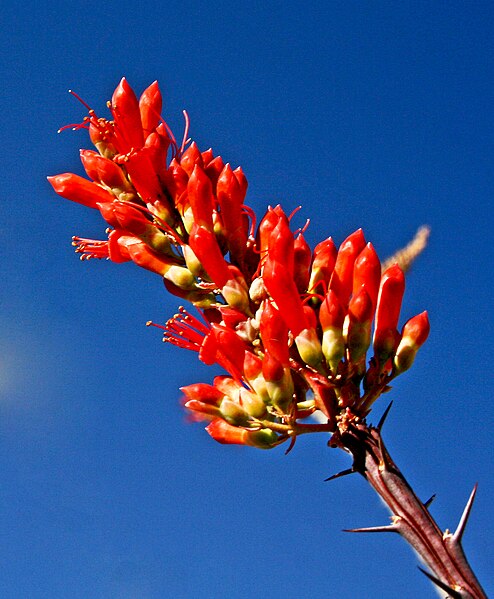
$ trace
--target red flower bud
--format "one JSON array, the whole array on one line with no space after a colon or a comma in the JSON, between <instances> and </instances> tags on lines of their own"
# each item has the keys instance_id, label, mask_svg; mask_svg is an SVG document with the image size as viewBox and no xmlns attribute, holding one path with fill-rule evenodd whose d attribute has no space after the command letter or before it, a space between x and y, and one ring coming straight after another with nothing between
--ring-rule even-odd
<instances>
[{"instance_id":1,"label":"red flower bud","mask_svg":"<svg viewBox=\"0 0 494 599\"><path fill-rule=\"evenodd\" d=\"M401 306L405 288L405 280L403 272L397 264L395 264L386 270L381 279L375 318L375 335L378 335L380 331L387 329L396 329L398 323Z\"/></svg>"},{"instance_id":2,"label":"red flower bud","mask_svg":"<svg viewBox=\"0 0 494 599\"><path fill-rule=\"evenodd\" d=\"M293 399L294 387L293 382L289 368L283 366L275 357L271 355L269 351L265 351L262 367L262 373L266 384L266 388L270 402L284 412L285 412Z\"/></svg>"},{"instance_id":3,"label":"red flower bud","mask_svg":"<svg viewBox=\"0 0 494 599\"><path fill-rule=\"evenodd\" d=\"M320 307L319 318L323 331L322 350L327 363L334 375L337 373L339 363L344 356L345 345L343 335L343 325L345 317L345 311L336 293L331 288L326 295Z\"/></svg>"},{"instance_id":4,"label":"red flower bud","mask_svg":"<svg viewBox=\"0 0 494 599\"><path fill-rule=\"evenodd\" d=\"M154 81L142 94L139 100L139 108L144 138L147 138L150 133L156 129L160 122L161 118L162 102L162 98L157 81Z\"/></svg>"},{"instance_id":5,"label":"red flower bud","mask_svg":"<svg viewBox=\"0 0 494 599\"><path fill-rule=\"evenodd\" d=\"M214 159L214 156L212 148L209 148L208 150L201 152L202 160L203 158L203 163L205 167Z\"/></svg>"},{"instance_id":6,"label":"red flower bud","mask_svg":"<svg viewBox=\"0 0 494 599\"><path fill-rule=\"evenodd\" d=\"M278 223L280 216L284 216L284 212L279 204L274 208L269 208L262 220L259 226L257 236L258 234L258 242L261 264L262 264L266 261L270 238L272 232Z\"/></svg>"},{"instance_id":7,"label":"red flower bud","mask_svg":"<svg viewBox=\"0 0 494 599\"><path fill-rule=\"evenodd\" d=\"M166 184L167 180L167 155L170 144L170 139L154 131L148 135L144 146L146 150L155 172L162 184Z\"/></svg>"},{"instance_id":8,"label":"red flower bud","mask_svg":"<svg viewBox=\"0 0 494 599\"><path fill-rule=\"evenodd\" d=\"M394 368L396 375L410 368L420 347L425 343L430 331L430 326L427 312L425 311L406 321L402 331L402 337L398 345L394 359Z\"/></svg>"},{"instance_id":9,"label":"red flower bud","mask_svg":"<svg viewBox=\"0 0 494 599\"><path fill-rule=\"evenodd\" d=\"M225 166L223 160L221 156L217 156L217 157L211 160L204 169L207 175L211 181L213 188L215 188L219 177Z\"/></svg>"},{"instance_id":10,"label":"red flower bud","mask_svg":"<svg viewBox=\"0 0 494 599\"><path fill-rule=\"evenodd\" d=\"M118 143L117 150L124 155L133 149L138 151L144 144L144 139L140 112L137 97L125 78L122 79L113 94L111 102L111 109L115 125L115 137Z\"/></svg>"},{"instance_id":11,"label":"red flower bud","mask_svg":"<svg viewBox=\"0 0 494 599\"><path fill-rule=\"evenodd\" d=\"M166 186L168 191L176 206L183 216L185 209L188 205L186 194L187 186L189 177L187 173L175 159L172 159L168 168L166 178Z\"/></svg>"},{"instance_id":12,"label":"red flower bud","mask_svg":"<svg viewBox=\"0 0 494 599\"><path fill-rule=\"evenodd\" d=\"M353 295L356 296L359 292L361 288L365 289L372 303L373 310L375 310L379 289L381 277L381 265L378 257L371 243L368 243L364 249L360 253L355 261L353 277Z\"/></svg>"},{"instance_id":13,"label":"red flower bud","mask_svg":"<svg viewBox=\"0 0 494 599\"><path fill-rule=\"evenodd\" d=\"M222 444L230 444L249 445L249 433L246 429L234 426L228 423L224 419L217 418L210 423L205 429L212 438Z\"/></svg>"},{"instance_id":14,"label":"red flower bud","mask_svg":"<svg viewBox=\"0 0 494 599\"><path fill-rule=\"evenodd\" d=\"M335 292L330 289L321 304L319 312L319 321L323 331L327 330L330 327L342 328L345 316L345 312Z\"/></svg>"},{"instance_id":15,"label":"red flower bud","mask_svg":"<svg viewBox=\"0 0 494 599\"><path fill-rule=\"evenodd\" d=\"M351 322L364 323L371 322L373 315L373 306L372 301L365 287L361 287L357 294L353 296L349 304L348 313Z\"/></svg>"},{"instance_id":16,"label":"red flower bud","mask_svg":"<svg viewBox=\"0 0 494 599\"><path fill-rule=\"evenodd\" d=\"M237 179L238 182L242 192L243 197L245 197L247 190L248 186L248 182L246 177L241 167L240 166L233 170L234 175Z\"/></svg>"},{"instance_id":17,"label":"red flower bud","mask_svg":"<svg viewBox=\"0 0 494 599\"><path fill-rule=\"evenodd\" d=\"M278 217L278 221L275 226L270 235L268 245L268 259L282 263L287 272L285 276L293 278L294 266L294 237L289 227L289 223L287 217L283 214Z\"/></svg>"},{"instance_id":18,"label":"red flower bud","mask_svg":"<svg viewBox=\"0 0 494 599\"><path fill-rule=\"evenodd\" d=\"M371 324L373 313L373 306L372 301L364 287L361 287L359 292L353 296L350 302L348 312L348 318L346 334L346 343L349 353L350 361L356 362L362 359L365 355L370 344L371 336ZM361 370L365 370L365 365L363 365Z\"/></svg>"},{"instance_id":19,"label":"red flower bud","mask_svg":"<svg viewBox=\"0 0 494 599\"><path fill-rule=\"evenodd\" d=\"M330 283L330 288L337 294L340 301L343 306L347 306L352 291L353 281L354 264L358 256L365 246L365 239L362 230L358 229L345 240L340 246Z\"/></svg>"},{"instance_id":20,"label":"red flower bud","mask_svg":"<svg viewBox=\"0 0 494 599\"><path fill-rule=\"evenodd\" d=\"M305 293L309 284L310 276L310 270L312 259L312 252L302 233L300 233L296 238L294 242L294 280L299 293Z\"/></svg>"},{"instance_id":21,"label":"red flower bud","mask_svg":"<svg viewBox=\"0 0 494 599\"><path fill-rule=\"evenodd\" d=\"M192 142L188 149L184 152L180 158L180 165L186 172L190 177L196 165L199 165L202 169L204 165L203 161L202 156L195 142Z\"/></svg>"},{"instance_id":22,"label":"red flower bud","mask_svg":"<svg viewBox=\"0 0 494 599\"><path fill-rule=\"evenodd\" d=\"M430 332L430 325L427 311L425 311L408 320L405 324L402 331L402 339L408 338L418 348L422 346L427 339Z\"/></svg>"},{"instance_id":23,"label":"red flower bud","mask_svg":"<svg viewBox=\"0 0 494 599\"><path fill-rule=\"evenodd\" d=\"M313 260L308 288L309 293L319 292L325 293L329 284L336 260L338 251L331 237L321 242L315 247ZM322 283L322 289L318 288Z\"/></svg>"},{"instance_id":24,"label":"red flower bud","mask_svg":"<svg viewBox=\"0 0 494 599\"><path fill-rule=\"evenodd\" d=\"M227 164L222 170L216 185L216 193L221 212L221 217L232 259L240 263L245 251L247 239L247 232L245 229L242 208L244 197L242 190L229 164Z\"/></svg>"}]
</instances>

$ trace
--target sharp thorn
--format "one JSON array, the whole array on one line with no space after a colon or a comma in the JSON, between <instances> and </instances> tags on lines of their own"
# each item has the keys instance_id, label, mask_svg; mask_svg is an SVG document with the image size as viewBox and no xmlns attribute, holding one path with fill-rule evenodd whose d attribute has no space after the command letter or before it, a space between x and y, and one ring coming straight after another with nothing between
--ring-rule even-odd
<instances>
[{"instance_id":1,"label":"sharp thorn","mask_svg":"<svg viewBox=\"0 0 494 599\"><path fill-rule=\"evenodd\" d=\"M378 424L377 427L377 428L380 432L385 422L391 408L393 404L393 401L391 401L384 412L380 419Z\"/></svg>"},{"instance_id":2,"label":"sharp thorn","mask_svg":"<svg viewBox=\"0 0 494 599\"><path fill-rule=\"evenodd\" d=\"M436 498L436 494L433 494L427 501L423 503L424 507L427 508L430 506L435 499Z\"/></svg>"},{"instance_id":3,"label":"sharp thorn","mask_svg":"<svg viewBox=\"0 0 494 599\"><path fill-rule=\"evenodd\" d=\"M338 478L352 474L356 472L353 468L351 468L347 469L335 474L324 480L324 482L326 482L337 479Z\"/></svg>"},{"instance_id":4,"label":"sharp thorn","mask_svg":"<svg viewBox=\"0 0 494 599\"><path fill-rule=\"evenodd\" d=\"M453 535L453 539L456 543L460 543L469 518L474 501L478 485L477 482L474 487L466 504L459 522L456 530Z\"/></svg>"},{"instance_id":5,"label":"sharp thorn","mask_svg":"<svg viewBox=\"0 0 494 599\"><path fill-rule=\"evenodd\" d=\"M418 569L437 586L444 591L448 593L449 599L463 599L463 595L453 589L448 585L437 578L419 566L418 565Z\"/></svg>"},{"instance_id":6,"label":"sharp thorn","mask_svg":"<svg viewBox=\"0 0 494 599\"><path fill-rule=\"evenodd\" d=\"M365 528L345 529L344 528L343 532L358 533L369 533L398 532L398 528L394 525L384 525L386 526L369 527Z\"/></svg>"}]
</instances>

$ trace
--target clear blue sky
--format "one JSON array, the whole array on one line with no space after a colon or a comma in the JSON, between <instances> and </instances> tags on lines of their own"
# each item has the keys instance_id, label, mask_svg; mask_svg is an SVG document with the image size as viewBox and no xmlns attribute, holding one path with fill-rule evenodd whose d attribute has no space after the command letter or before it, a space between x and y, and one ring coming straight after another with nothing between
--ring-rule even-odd
<instances>
[{"instance_id":1,"label":"clear blue sky","mask_svg":"<svg viewBox=\"0 0 494 599\"><path fill-rule=\"evenodd\" d=\"M479 481L479 495L463 544L487 592L493 589L492 564L494 481L492 474L492 254L494 9L491 2L214 2L22 2L8 0L1 19L0 103L2 115L0 293L0 596L4 599L248 599L265 595L271 599L413 599L436 595L416 567L416 558L399 537L344 535L342 528L386 523L388 514L357 476L324 484L323 479L350 464L346 456L326 447L324 438L301 439L290 455L216 445L199 426L187 424L178 400L180 385L210 380L215 373L184 351L161 344L159 333L143 326L147 319L162 321L174 313L178 302L165 294L160 279L129 264L79 263L70 246L71 234L100 238L105 227L97 214L56 197L45 180L46 175L81 170L77 149L89 146L85 132L55 133L61 125L81 120L85 110L66 93L72 87L100 112L123 74L138 91L158 78L166 98L165 113L177 133L182 129L181 110L186 107L192 120L191 134L204 150L210 145L227 160L243 167L250 181L248 201L261 214L267 204L281 201L288 210L302 203L301 219L313 218L308 237L313 244L331 233L339 242L360 225L384 257L406 242L421 223L432 225L431 245L409 276L403 317L428 309L433 330L412 371L400 378L392 392L395 403L384 433L391 452L422 498L438 493L432 509L442 527L454 527L474 482Z\"/></svg>"}]
</instances>

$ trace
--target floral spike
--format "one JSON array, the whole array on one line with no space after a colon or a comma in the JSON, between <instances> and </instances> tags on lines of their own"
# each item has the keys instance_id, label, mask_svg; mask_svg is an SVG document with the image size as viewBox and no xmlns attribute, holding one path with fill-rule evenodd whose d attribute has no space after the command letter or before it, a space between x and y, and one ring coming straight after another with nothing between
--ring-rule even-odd
<instances>
[{"instance_id":1,"label":"floral spike","mask_svg":"<svg viewBox=\"0 0 494 599\"><path fill-rule=\"evenodd\" d=\"M210 149L202 152L194 141L188 139L188 118L181 148L161 115L162 99L157 82L152 83L138 98L124 77L114 92L110 106L113 120L101 118L85 103L89 113L82 125L87 128L97 151L81 150L81 159L92 182L69 173L49 178L57 194L99 210L111 228L107 242L75 238L76 251L84 257L110 258L113 262L130 261L163 277L167 291L203 309L210 333L204 333L204 340L193 339L182 321L172 319L168 325L169 341L198 351L206 361L220 361L237 383L241 382L248 392L255 391L267 406L271 425L282 441L293 436L293 427L310 414L321 413L332 432L364 419L374 401L389 388L389 381L410 366L416 350L425 340L428 324L424 314L409 320L400 336L397 327L404 286L403 272L395 265L379 277L380 260L360 229L348 236L338 250L330 237L311 250L301 232L295 241L289 218L280 205L268 209L256 232L254 211L244 204L248 181L240 167L233 169ZM375 307L374 357L367 366L366 355L369 344ZM225 339L231 347L241 347L233 361L227 355ZM230 319L226 306L242 316ZM171 145L173 158L167 163L167 150ZM228 400L241 403L240 396Z\"/></svg>"},{"instance_id":2,"label":"floral spike","mask_svg":"<svg viewBox=\"0 0 494 599\"><path fill-rule=\"evenodd\" d=\"M359 471L393 511L393 523L388 526L352 529L348 532L399 532L420 554L435 576L426 574L443 589L460 596L439 579L450 580L479 599L486 597L461 551L461 540L475 495L475 487L454 534L442 534L424 504L420 502L386 451L380 433L391 404L386 409L376 429L365 422L373 403L390 388L390 382L411 366L416 353L427 337L429 325L426 311L407 321L400 333L398 328L405 284L403 272L396 263L380 274L380 260L360 229L345 239L338 251L330 236L312 250L303 238L304 227L295 241L289 218L280 205L269 209L257 228L254 210L245 204L247 180L240 166L234 169L211 149L203 151L189 137L189 117L184 111L185 129L181 146L160 114L163 103L157 82L152 83L138 98L124 77L115 91L109 106L113 120L100 117L84 102L89 114L77 128L87 129L97 151L81 150L81 159L91 181L68 172L48 178L57 194L99 211L105 222L107 241L74 237L75 250L84 258L108 258L113 262L131 262L162 277L167 291L201 309L204 323L183 309L163 326L166 342L197 352L204 364L217 364L227 372L207 387L196 385L185 387L183 403L194 419L210 421L206 429L215 441L269 449L286 442L291 450L299 434L319 432L332 435L328 444L351 452L354 466L328 478L332 480ZM374 355L367 361L372 329ZM404 515L411 513L414 517L404 523ZM415 247L405 261L408 266Z\"/></svg>"}]
</instances>

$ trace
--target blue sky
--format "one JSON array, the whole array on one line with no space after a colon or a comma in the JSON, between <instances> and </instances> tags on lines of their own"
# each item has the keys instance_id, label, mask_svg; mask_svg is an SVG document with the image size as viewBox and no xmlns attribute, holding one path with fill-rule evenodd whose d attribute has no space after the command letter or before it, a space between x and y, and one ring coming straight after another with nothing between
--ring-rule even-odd
<instances>
[{"instance_id":1,"label":"blue sky","mask_svg":"<svg viewBox=\"0 0 494 599\"><path fill-rule=\"evenodd\" d=\"M80 263L69 246L72 234L100 238L105 227L97 214L54 196L44 177L64 171L81 172L77 149L90 146L84 132L55 133L61 125L81 120L85 110L66 93L71 87L100 112L123 74L138 92L157 78L165 94L165 116L176 132L181 132L183 107L191 114L191 134L203 150L211 146L233 165L242 165L250 181L248 202L261 215L267 205L281 201L288 211L301 203L300 222L312 218L307 236L312 244L331 234L338 242L360 226L384 258L406 242L423 222L432 226L431 244L408 278L403 318L428 308L433 329L412 370L397 381L393 391L394 405L384 432L391 453L423 499L438 493L432 509L442 527L454 528L474 482L479 481L478 498L464 540L465 550L488 593L494 585L489 557L493 526L494 480L492 474L492 327L493 53L494 11L490 2L222 2L77 2L15 3L8 0L1 21L0 96L3 146L0 257L0 431L1 597L7 599L219 599L235 597L375 599L434 597L434 590L416 568L416 558L400 538L343 534L342 528L386 523L387 513L362 479L350 477L327 484L322 479L350 464L346 456L326 447L324 438L301 439L290 454L224 447L213 443L200 427L187 424L178 400L180 385L211 380L215 373L186 352L161 344L159 332L144 327L146 320L164 321L176 311L177 301L165 294L159 279L128 264Z\"/></svg>"}]
</instances>

